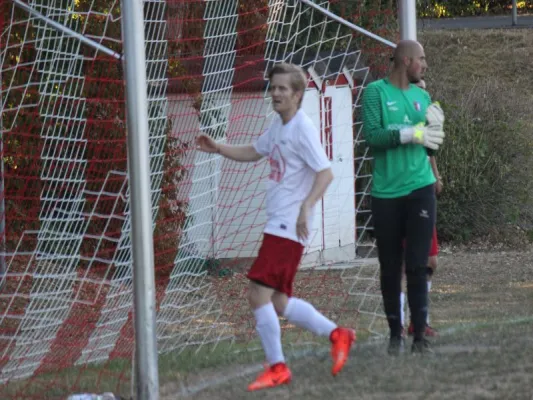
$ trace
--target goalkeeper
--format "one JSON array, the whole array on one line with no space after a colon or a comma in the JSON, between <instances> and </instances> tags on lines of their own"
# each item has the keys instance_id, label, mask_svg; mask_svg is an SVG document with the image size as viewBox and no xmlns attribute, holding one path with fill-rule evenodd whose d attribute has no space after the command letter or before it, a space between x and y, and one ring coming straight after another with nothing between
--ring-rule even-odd
<instances>
[{"instance_id":1,"label":"goalkeeper","mask_svg":"<svg viewBox=\"0 0 533 400\"><path fill-rule=\"evenodd\" d=\"M389 354L397 356L403 349L402 327L400 315L400 300L402 273L402 263L404 259L403 240L406 240L405 254L408 300L414 330L412 352L417 353L432 352L425 335L428 298L426 276L426 269L436 215L435 180L428 157L428 151L433 152L439 149L444 139L443 125L444 117L438 104L432 104L429 94L414 84L423 79L427 66L423 47L417 41L401 41L395 50L393 67L389 77L369 84L363 96L362 114L365 139L374 156L372 198L372 212L380 266L380 282L385 312L390 330Z\"/></svg>"}]
</instances>

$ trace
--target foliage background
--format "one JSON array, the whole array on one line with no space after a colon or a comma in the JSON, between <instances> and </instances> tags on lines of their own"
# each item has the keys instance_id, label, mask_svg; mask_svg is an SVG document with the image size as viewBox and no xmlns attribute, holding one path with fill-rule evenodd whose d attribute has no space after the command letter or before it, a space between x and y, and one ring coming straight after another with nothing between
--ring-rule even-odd
<instances>
[{"instance_id":1,"label":"foliage background","mask_svg":"<svg viewBox=\"0 0 533 400\"><path fill-rule=\"evenodd\" d=\"M433 18L452 17L471 16L490 15L503 14L511 12L512 0L479 0L475 1L455 0L417 0L417 8L419 17ZM533 1L529 0L519 0L517 3L518 13L524 13L533 11Z\"/></svg>"}]
</instances>

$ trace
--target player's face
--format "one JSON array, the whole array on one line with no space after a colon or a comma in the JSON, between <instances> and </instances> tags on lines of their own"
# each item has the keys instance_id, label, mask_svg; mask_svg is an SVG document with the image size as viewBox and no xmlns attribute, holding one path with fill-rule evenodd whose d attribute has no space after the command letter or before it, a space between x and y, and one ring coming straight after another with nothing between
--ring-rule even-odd
<instances>
[{"instance_id":1,"label":"player's face","mask_svg":"<svg viewBox=\"0 0 533 400\"><path fill-rule=\"evenodd\" d=\"M424 79L425 73L427 69L427 64L425 55L424 51L421 46L413 55L413 57L409 59L409 62L407 66L407 72L408 78L411 83L417 83Z\"/></svg>"},{"instance_id":2,"label":"player's face","mask_svg":"<svg viewBox=\"0 0 533 400\"><path fill-rule=\"evenodd\" d=\"M280 114L296 111L298 109L300 100L302 94L293 90L290 83L290 76L287 74L275 74L270 81L270 90L274 111Z\"/></svg>"}]
</instances>

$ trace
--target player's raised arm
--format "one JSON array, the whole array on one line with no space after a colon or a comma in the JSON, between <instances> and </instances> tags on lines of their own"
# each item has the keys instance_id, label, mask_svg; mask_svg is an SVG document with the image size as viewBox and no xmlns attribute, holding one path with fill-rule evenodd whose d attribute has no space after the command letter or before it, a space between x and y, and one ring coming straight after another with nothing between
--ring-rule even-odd
<instances>
[{"instance_id":1,"label":"player's raised arm","mask_svg":"<svg viewBox=\"0 0 533 400\"><path fill-rule=\"evenodd\" d=\"M197 149L204 152L211 153L217 153L229 159L240 162L252 162L257 161L263 157L262 155L258 153L253 145L245 145L237 146L218 143L210 137L204 134L201 134L196 139Z\"/></svg>"}]
</instances>

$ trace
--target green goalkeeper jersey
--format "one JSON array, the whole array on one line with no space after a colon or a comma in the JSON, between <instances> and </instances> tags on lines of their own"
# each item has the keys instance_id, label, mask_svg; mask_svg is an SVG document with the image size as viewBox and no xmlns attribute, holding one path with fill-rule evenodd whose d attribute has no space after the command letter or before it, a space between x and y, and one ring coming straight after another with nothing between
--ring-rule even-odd
<instances>
[{"instance_id":1,"label":"green goalkeeper jersey","mask_svg":"<svg viewBox=\"0 0 533 400\"><path fill-rule=\"evenodd\" d=\"M403 90L391 84L387 78L370 83L364 91L362 109L363 130L366 142L371 149L374 157L373 166L373 179L372 196L380 198L395 198L407 195L413 191L436 182L428 157L427 149L419 144L401 144L399 131L404 128L413 126L421 122L426 123L425 115L427 107L431 104L431 98L425 90L411 84L408 89Z\"/></svg>"}]
</instances>

